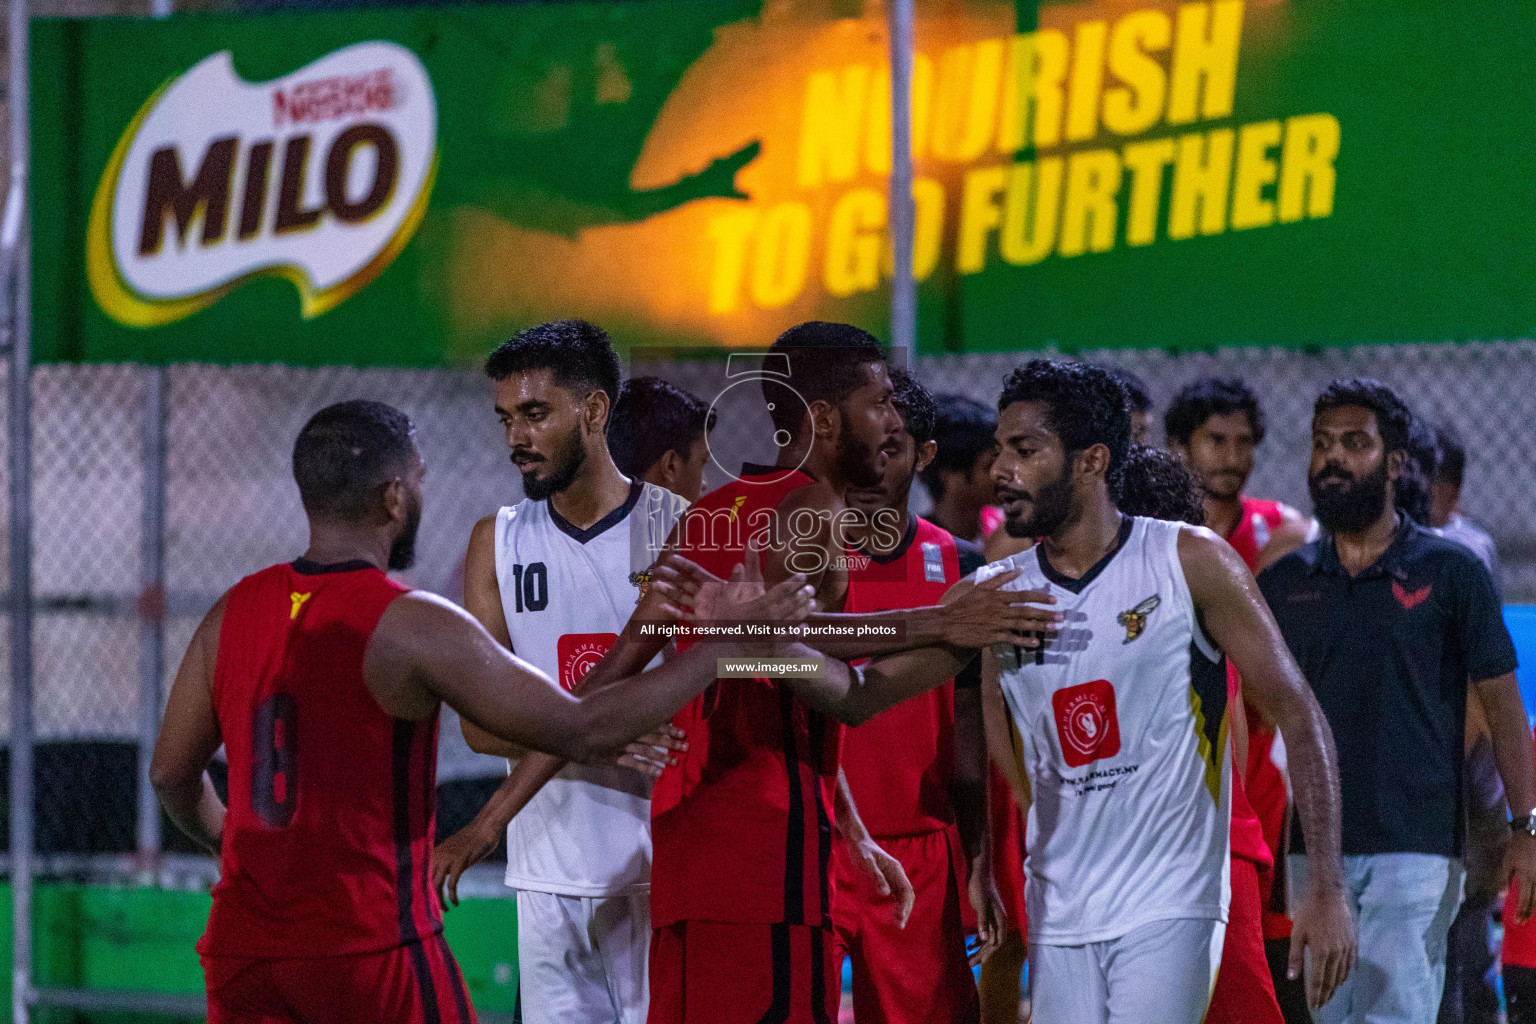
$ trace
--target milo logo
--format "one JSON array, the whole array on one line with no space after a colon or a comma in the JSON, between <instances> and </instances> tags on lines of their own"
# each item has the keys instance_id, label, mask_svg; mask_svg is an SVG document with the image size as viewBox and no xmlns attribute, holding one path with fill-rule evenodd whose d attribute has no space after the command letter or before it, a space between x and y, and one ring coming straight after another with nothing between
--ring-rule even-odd
<instances>
[{"instance_id":1,"label":"milo logo","mask_svg":"<svg viewBox=\"0 0 1536 1024\"><path fill-rule=\"evenodd\" d=\"M124 326L151 327L173 322L207 307L252 276L281 276L296 285L304 318L320 315L354 294L385 269L412 236L426 209L436 168L436 107L430 79L414 53L393 43L373 41L342 48L283 78L254 85L237 76L231 51L213 54L160 88L143 106L118 141L95 195L88 226L87 269L91 289L101 309Z\"/></svg>"}]
</instances>

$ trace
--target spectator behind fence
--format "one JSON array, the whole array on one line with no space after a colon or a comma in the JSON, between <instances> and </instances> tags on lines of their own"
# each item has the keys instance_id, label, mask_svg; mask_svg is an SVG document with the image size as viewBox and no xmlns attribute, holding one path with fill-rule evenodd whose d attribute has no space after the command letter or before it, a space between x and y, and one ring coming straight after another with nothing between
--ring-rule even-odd
<instances>
[{"instance_id":1,"label":"spectator behind fence","mask_svg":"<svg viewBox=\"0 0 1536 1024\"><path fill-rule=\"evenodd\" d=\"M608 448L621 474L653 484L693 502L702 494L704 469L710 457L706 436L715 427L716 415L702 400L656 376L633 377L621 386L606 428Z\"/></svg>"},{"instance_id":2,"label":"spectator behind fence","mask_svg":"<svg viewBox=\"0 0 1536 1024\"><path fill-rule=\"evenodd\" d=\"M1317 695L1336 740L1343 801L1344 885L1360 927L1360 965L1317 1016L1318 1023L1429 1024L1436 1019L1444 981L1447 933L1462 895L1464 726L1469 680L1485 711L1503 783L1518 816L1508 858L1518 889L1518 915L1528 916L1536 899L1536 761L1515 676L1516 656L1488 570L1466 548L1436 536L1397 511L1394 492L1409 460L1410 411L1388 387L1371 379L1333 381L1315 403L1308 485L1323 535L1264 571L1259 581L1287 643ZM1293 820L1288 882L1294 899L1307 885L1306 836Z\"/></svg>"},{"instance_id":3,"label":"spectator behind fence","mask_svg":"<svg viewBox=\"0 0 1536 1024\"><path fill-rule=\"evenodd\" d=\"M1485 563L1497 585L1500 581L1500 567L1495 543L1490 535L1459 512L1466 462L1466 450L1459 434L1447 424L1436 426L1437 458L1430 486L1429 524L1442 536L1460 543L1467 547Z\"/></svg>"}]
</instances>

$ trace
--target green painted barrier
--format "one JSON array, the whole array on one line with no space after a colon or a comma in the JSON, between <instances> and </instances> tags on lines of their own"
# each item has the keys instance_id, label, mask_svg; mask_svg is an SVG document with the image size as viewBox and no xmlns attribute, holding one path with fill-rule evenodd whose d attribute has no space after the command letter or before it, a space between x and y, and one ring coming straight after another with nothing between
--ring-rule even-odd
<instances>
[{"instance_id":1,"label":"green painted barrier","mask_svg":"<svg viewBox=\"0 0 1536 1024\"><path fill-rule=\"evenodd\" d=\"M190 994L202 992L202 972L194 946L206 923L210 901L208 893L156 889L65 884L39 884L34 891L34 979L38 986ZM515 1003L517 983L515 904L509 899L466 899L445 916L445 935L461 965L475 1008L492 1013L510 1013ZM134 1024L171 1018L116 1012L84 1013L43 1008L33 1019L44 1023L69 1021L96 1024ZM0 947L0 997L9 1005L11 950L8 938ZM7 928L11 918L11 887L0 885L0 913Z\"/></svg>"}]
</instances>

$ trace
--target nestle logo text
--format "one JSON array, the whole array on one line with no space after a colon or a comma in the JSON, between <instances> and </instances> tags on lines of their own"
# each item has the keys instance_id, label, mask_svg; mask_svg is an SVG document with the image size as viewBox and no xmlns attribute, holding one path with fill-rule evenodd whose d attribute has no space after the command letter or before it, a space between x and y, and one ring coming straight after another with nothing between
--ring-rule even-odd
<instances>
[{"instance_id":1,"label":"nestle logo text","mask_svg":"<svg viewBox=\"0 0 1536 1024\"><path fill-rule=\"evenodd\" d=\"M286 124L319 123L372 112L381 112L391 110L396 102L397 87L391 68L386 67L360 74L334 76L295 84L288 89L278 88L273 90L273 127L281 127Z\"/></svg>"}]
</instances>

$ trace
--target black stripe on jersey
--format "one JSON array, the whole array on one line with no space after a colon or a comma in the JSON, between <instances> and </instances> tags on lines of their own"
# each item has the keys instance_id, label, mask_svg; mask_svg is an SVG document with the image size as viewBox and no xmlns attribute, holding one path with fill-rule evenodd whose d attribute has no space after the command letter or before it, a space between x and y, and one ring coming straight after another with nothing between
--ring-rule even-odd
<instances>
[{"instance_id":1,"label":"black stripe on jersey","mask_svg":"<svg viewBox=\"0 0 1536 1024\"><path fill-rule=\"evenodd\" d=\"M471 1015L467 994L460 969L442 933L440 932L434 937L450 980L460 1024L471 1024L474 1019Z\"/></svg>"},{"instance_id":2,"label":"black stripe on jersey","mask_svg":"<svg viewBox=\"0 0 1536 1024\"><path fill-rule=\"evenodd\" d=\"M786 831L784 916L786 922L803 923L805 898L804 887L804 800L794 718L793 698L788 688L778 683L788 803Z\"/></svg>"},{"instance_id":3,"label":"black stripe on jersey","mask_svg":"<svg viewBox=\"0 0 1536 1024\"><path fill-rule=\"evenodd\" d=\"M817 813L818 871L818 883L820 898L821 926L831 927L830 906L830 862L832 851L832 825L821 793L818 769L818 778L811 793ZM811 757L819 759L822 753L827 725L827 719L820 713L812 712L809 717L808 737Z\"/></svg>"},{"instance_id":4,"label":"black stripe on jersey","mask_svg":"<svg viewBox=\"0 0 1536 1024\"><path fill-rule=\"evenodd\" d=\"M393 739L393 817L397 864L396 891L400 938L409 955L416 978L426 1024L441 1024L435 989L429 965L414 919L414 872L411 839L411 792L415 767L413 760L417 723L397 719L394 724Z\"/></svg>"},{"instance_id":5,"label":"black stripe on jersey","mask_svg":"<svg viewBox=\"0 0 1536 1024\"><path fill-rule=\"evenodd\" d=\"M789 923L770 924L772 987L772 997L770 1005L757 1024L784 1024L790 1015L791 1003L791 959Z\"/></svg>"},{"instance_id":6,"label":"black stripe on jersey","mask_svg":"<svg viewBox=\"0 0 1536 1024\"><path fill-rule=\"evenodd\" d=\"M811 1009L813 1024L833 1024L827 1013L826 967L824 943L828 932L821 928L812 928L810 936L811 966Z\"/></svg>"},{"instance_id":7,"label":"black stripe on jersey","mask_svg":"<svg viewBox=\"0 0 1536 1024\"><path fill-rule=\"evenodd\" d=\"M1190 681L1193 701L1197 701L1197 724L1200 731L1200 752L1205 765L1207 786L1215 800L1220 800L1221 768L1226 738L1228 688L1227 683L1227 667L1225 657L1212 662L1193 640L1189 649Z\"/></svg>"}]
</instances>

